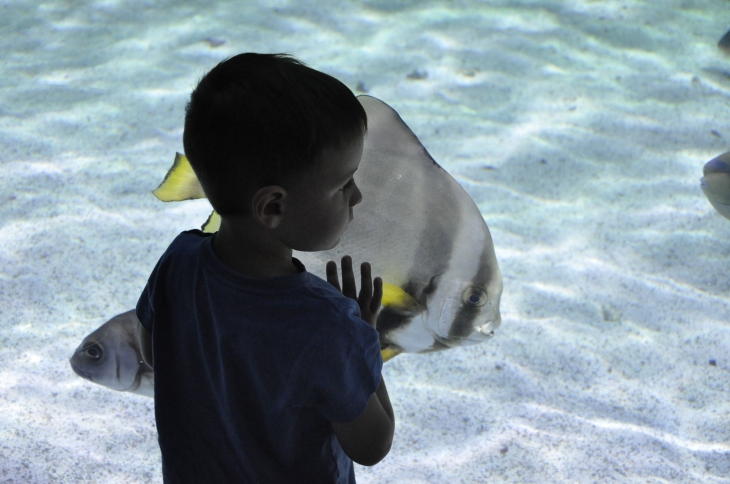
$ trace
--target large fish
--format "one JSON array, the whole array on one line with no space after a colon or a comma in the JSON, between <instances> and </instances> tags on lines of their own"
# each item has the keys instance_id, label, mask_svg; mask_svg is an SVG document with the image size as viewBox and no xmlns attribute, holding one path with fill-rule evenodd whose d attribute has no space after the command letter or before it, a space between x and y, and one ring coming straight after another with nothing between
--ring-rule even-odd
<instances>
[{"instance_id":1,"label":"large fish","mask_svg":"<svg viewBox=\"0 0 730 484\"><path fill-rule=\"evenodd\" d=\"M701 180L701 187L712 206L723 216L730 219L730 152L727 152L706 163L703 169L704 176Z\"/></svg>"},{"instance_id":2,"label":"large fish","mask_svg":"<svg viewBox=\"0 0 730 484\"><path fill-rule=\"evenodd\" d=\"M396 112L384 102L369 96L359 96L368 117L368 132L356 181L363 194L363 202L355 208L355 216L336 248L327 251L295 254L312 273L324 278L325 263L349 253L355 261L370 261L372 273L381 276L384 282L383 308L378 316L377 327L386 359L401 352L421 353L482 342L492 337L501 320L499 306L502 289L502 280L488 227L475 203L456 181L434 160ZM204 193L185 155L178 154L163 182L153 193L162 201L175 201L205 197ZM217 231L221 218L214 211L202 228L209 233ZM360 268L355 263L356 279Z\"/></svg>"},{"instance_id":3,"label":"large fish","mask_svg":"<svg viewBox=\"0 0 730 484\"><path fill-rule=\"evenodd\" d=\"M490 339L501 322L499 306L502 289L502 281L489 230L477 206L459 184L434 160L396 112L379 99L360 95L359 100L367 112L368 128L361 164L355 177L364 199L355 209L354 218L336 248L327 251L306 253L295 251L294 255L304 263L308 270L326 280L325 267L327 261L340 259L342 255L350 254L355 262L370 261L373 275L383 277L384 293L377 324L384 361L402 352L423 353L479 343ZM185 155L178 154L163 182L153 193L162 201L177 201L206 197ZM214 211L202 227L205 232L216 232L221 219ZM359 278L359 263L352 266Z\"/></svg>"},{"instance_id":4,"label":"large fish","mask_svg":"<svg viewBox=\"0 0 730 484\"><path fill-rule=\"evenodd\" d=\"M142 358L136 335L137 321L135 309L115 316L85 338L70 359L71 367L76 374L88 380L115 390L130 392L152 397L154 393L153 386L153 370L145 364Z\"/></svg>"}]
</instances>

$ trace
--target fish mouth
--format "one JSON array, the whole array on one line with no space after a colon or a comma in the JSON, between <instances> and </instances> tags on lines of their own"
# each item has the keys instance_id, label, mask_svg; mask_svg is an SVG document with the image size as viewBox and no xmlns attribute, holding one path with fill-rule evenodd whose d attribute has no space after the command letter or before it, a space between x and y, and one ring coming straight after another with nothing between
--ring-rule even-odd
<instances>
[{"instance_id":1,"label":"fish mouth","mask_svg":"<svg viewBox=\"0 0 730 484\"><path fill-rule=\"evenodd\" d=\"M467 345L478 344L493 338L495 335L495 331L500 325L500 320L489 322L480 326L474 326L472 333L467 336L460 338L462 345Z\"/></svg>"},{"instance_id":2,"label":"fish mouth","mask_svg":"<svg viewBox=\"0 0 730 484\"><path fill-rule=\"evenodd\" d=\"M472 335L478 335L476 336L482 335L488 338L494 337L494 331L499 327L501 323L500 319L489 322L480 326L474 326Z\"/></svg>"},{"instance_id":3,"label":"fish mouth","mask_svg":"<svg viewBox=\"0 0 730 484\"><path fill-rule=\"evenodd\" d=\"M467 335L454 335L442 336L437 334L430 330L429 331L435 340L446 347L450 347L469 346L482 343L491 339L495 336L495 330L498 329L501 323L501 318L497 319L478 326L472 326L472 331Z\"/></svg>"},{"instance_id":4,"label":"fish mouth","mask_svg":"<svg viewBox=\"0 0 730 484\"><path fill-rule=\"evenodd\" d=\"M491 339L495 336L495 330L497 330L501 324L501 317L478 326L472 326L472 330L470 334L462 336L449 336L446 341L442 341L450 346L468 346L481 343ZM452 341L449 344L448 340Z\"/></svg>"},{"instance_id":5,"label":"fish mouth","mask_svg":"<svg viewBox=\"0 0 730 484\"><path fill-rule=\"evenodd\" d=\"M70 363L71 366L73 371L79 376L88 380L92 381L92 378L90 373L79 368L72 363Z\"/></svg>"},{"instance_id":6,"label":"fish mouth","mask_svg":"<svg viewBox=\"0 0 730 484\"><path fill-rule=\"evenodd\" d=\"M708 185L704 177L703 176L700 180L700 187L703 189L707 189L708 187Z\"/></svg>"}]
</instances>

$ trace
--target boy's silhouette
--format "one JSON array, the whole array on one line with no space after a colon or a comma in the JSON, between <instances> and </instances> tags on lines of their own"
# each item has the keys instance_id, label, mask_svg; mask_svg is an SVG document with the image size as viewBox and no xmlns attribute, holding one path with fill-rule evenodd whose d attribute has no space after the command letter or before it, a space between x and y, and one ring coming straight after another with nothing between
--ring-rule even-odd
<instances>
[{"instance_id":1,"label":"boy's silhouette","mask_svg":"<svg viewBox=\"0 0 730 484\"><path fill-rule=\"evenodd\" d=\"M355 483L352 461L371 466L388 454L393 437L394 415L381 374L382 362L375 322L382 295L382 280L372 281L369 264L363 262L361 290L357 296L350 257L342 258L342 292L334 261L327 264L327 282L309 273L292 255L292 250L315 251L336 247L362 197L353 178L361 157L367 122L365 112L353 94L340 82L285 55L247 53L223 61L202 78L187 106L184 136L185 152L209 200L223 220L215 236L194 230L181 233L161 256L137 304L138 332L144 358L155 370L155 410L165 483Z\"/></svg>"}]
</instances>

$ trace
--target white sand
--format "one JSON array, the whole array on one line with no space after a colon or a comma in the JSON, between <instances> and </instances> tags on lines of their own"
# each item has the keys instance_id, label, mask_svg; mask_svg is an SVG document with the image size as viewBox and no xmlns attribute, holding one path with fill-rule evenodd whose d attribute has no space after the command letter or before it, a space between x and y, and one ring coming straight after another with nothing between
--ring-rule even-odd
<instances>
[{"instance_id":1,"label":"white sand","mask_svg":"<svg viewBox=\"0 0 730 484\"><path fill-rule=\"evenodd\" d=\"M356 87L358 83L397 109L434 156L472 195L489 223L504 277L503 324L491 343L429 355L400 355L384 369L398 421L393 450L380 465L356 470L360 483L730 482L730 222L716 214L697 185L704 162L730 148L730 61L715 46L730 25L730 4L723 0L568 1L542 0L345 2L340 0L223 2L213 9L202 2L89 1L9 2L0 5L0 451L0 483L161 483L152 399L110 391L73 375L67 359L83 337L112 316L133 307L157 258L179 231L199 225L208 215L207 201L163 205L150 194L180 150L184 104L195 81L221 58L244 51L286 51ZM416 69L427 72L425 80L407 78ZM226 41L216 49L203 40L208 37Z\"/></svg>"}]
</instances>

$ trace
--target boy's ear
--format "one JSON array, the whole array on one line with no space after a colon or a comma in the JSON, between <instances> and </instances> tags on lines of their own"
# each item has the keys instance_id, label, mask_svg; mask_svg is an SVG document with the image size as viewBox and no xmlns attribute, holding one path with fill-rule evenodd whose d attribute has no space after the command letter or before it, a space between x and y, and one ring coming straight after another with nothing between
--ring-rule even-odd
<instances>
[{"instance_id":1,"label":"boy's ear","mask_svg":"<svg viewBox=\"0 0 730 484\"><path fill-rule=\"evenodd\" d=\"M252 213L255 220L264 226L272 229L277 227L281 221L283 217L285 209L285 200L287 196L286 190L280 186L276 185L270 185L259 189L254 195L252 201Z\"/></svg>"}]
</instances>

